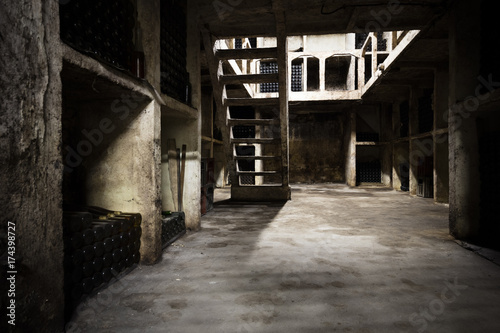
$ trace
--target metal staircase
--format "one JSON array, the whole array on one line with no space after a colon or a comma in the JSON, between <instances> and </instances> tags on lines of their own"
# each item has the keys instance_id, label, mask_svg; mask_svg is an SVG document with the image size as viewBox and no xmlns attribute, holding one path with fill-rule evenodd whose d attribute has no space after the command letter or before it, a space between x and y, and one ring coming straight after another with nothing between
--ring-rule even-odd
<instances>
[{"instance_id":1,"label":"metal staircase","mask_svg":"<svg viewBox=\"0 0 500 333\"><path fill-rule=\"evenodd\" d=\"M252 48L230 49L224 48L223 42L214 40L207 29L202 29L205 52L210 71L211 79L217 104L218 123L223 135L224 146L228 163L232 199L242 201L267 201L286 200L290 199L290 192L288 176L288 94L286 65L279 66L279 72L274 74L249 74L245 73L237 74L224 72L224 62L232 61L249 60L272 60L286 64L286 51L279 55L278 48ZM263 98L254 98L251 89L246 98L232 98L228 97L227 85L238 85L244 89L245 85L262 83L280 83L279 93L267 95ZM242 119L230 116L239 108L250 108L256 111L252 119ZM249 128L254 135L250 137L234 135L237 128ZM246 148L246 154L237 153ZM242 167L253 164L254 168Z\"/></svg>"}]
</instances>

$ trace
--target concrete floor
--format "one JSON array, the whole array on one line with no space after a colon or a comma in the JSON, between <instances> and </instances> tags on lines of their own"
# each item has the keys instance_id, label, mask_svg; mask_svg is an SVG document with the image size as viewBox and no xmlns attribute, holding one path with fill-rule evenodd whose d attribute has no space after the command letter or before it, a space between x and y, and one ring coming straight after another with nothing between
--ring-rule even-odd
<instances>
[{"instance_id":1,"label":"concrete floor","mask_svg":"<svg viewBox=\"0 0 500 333\"><path fill-rule=\"evenodd\" d=\"M161 262L154 266L140 266L119 281L90 299L76 311L69 332L274 332L500 332L500 267L455 243L448 234L447 221L448 207L435 204L431 201L384 189L349 188L344 185L294 185L292 192L293 200L284 204L235 204L220 202L213 211L202 218L202 231L188 234L165 250ZM218 198L228 197L228 191L216 191Z\"/></svg>"}]
</instances>

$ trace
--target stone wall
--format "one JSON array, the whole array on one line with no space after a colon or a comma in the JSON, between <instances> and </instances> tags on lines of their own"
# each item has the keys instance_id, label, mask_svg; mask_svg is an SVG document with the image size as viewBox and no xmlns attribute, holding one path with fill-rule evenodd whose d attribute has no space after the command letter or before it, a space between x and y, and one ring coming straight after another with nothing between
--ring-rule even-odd
<instances>
[{"instance_id":1,"label":"stone wall","mask_svg":"<svg viewBox=\"0 0 500 333\"><path fill-rule=\"evenodd\" d=\"M0 91L0 104L2 109L0 113L0 167L1 247L2 255L5 249L5 232L9 221L16 225L16 268L15 301L16 307L15 326L7 326L6 303L5 277L6 267L2 266L1 301L2 315L0 331L47 332L61 331L64 323L63 278L62 195L61 191L62 175L62 158L60 153L61 133L61 90L60 73L62 65L58 47L59 37L58 2L37 0L25 2L0 2Z\"/></svg>"}]
</instances>

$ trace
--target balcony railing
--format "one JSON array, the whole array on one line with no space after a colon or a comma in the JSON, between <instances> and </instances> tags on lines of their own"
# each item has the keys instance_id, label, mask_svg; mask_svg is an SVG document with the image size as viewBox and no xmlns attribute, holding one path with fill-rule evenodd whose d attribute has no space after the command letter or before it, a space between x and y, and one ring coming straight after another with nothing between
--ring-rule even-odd
<instances>
[{"instance_id":1,"label":"balcony railing","mask_svg":"<svg viewBox=\"0 0 500 333\"><path fill-rule=\"evenodd\" d=\"M383 37L386 41L384 50L378 50L378 33L369 33L361 48L348 50L343 49L319 52L290 51L288 55L289 91L289 101L347 100L358 100L374 83L418 34L419 30L397 31L383 33ZM268 59L259 60L233 60L229 61L234 70L235 74L261 74L261 69L267 72L275 67L268 65L276 60ZM257 98L278 97L277 85L267 84L244 84L251 97ZM235 39L221 41L224 48L236 48ZM243 38L237 48L251 48L252 46L248 38Z\"/></svg>"}]
</instances>

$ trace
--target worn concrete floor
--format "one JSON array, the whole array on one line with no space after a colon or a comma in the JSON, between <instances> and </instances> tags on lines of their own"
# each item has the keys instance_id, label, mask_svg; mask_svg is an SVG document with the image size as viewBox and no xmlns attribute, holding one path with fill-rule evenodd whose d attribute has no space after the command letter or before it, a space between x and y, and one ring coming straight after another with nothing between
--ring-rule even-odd
<instances>
[{"instance_id":1,"label":"worn concrete floor","mask_svg":"<svg viewBox=\"0 0 500 333\"><path fill-rule=\"evenodd\" d=\"M291 201L284 204L232 204L221 201L213 211L203 217L201 231L187 235L165 250L161 262L154 266L140 266L107 289L87 301L76 313L68 331L75 332L274 332L500 332L500 267L493 263L457 245L447 233L447 206L433 204L432 200L419 198L384 189L351 189L342 185L294 185ZM227 195L227 191L217 191L218 197Z\"/></svg>"}]
</instances>

